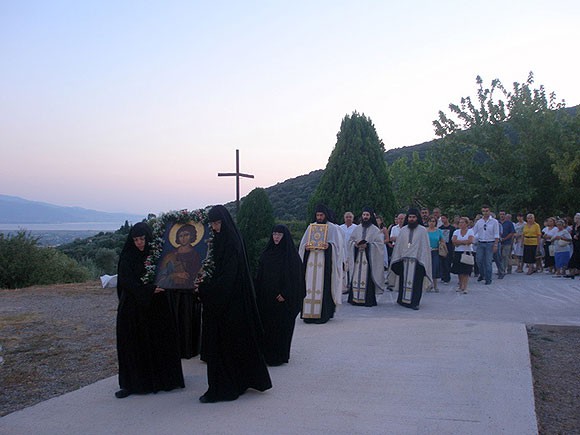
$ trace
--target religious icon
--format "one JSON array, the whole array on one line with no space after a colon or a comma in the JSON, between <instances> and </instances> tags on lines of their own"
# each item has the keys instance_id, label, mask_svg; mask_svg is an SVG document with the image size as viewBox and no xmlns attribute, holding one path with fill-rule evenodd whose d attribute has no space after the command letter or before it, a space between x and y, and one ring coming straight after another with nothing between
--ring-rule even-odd
<instances>
[{"instance_id":1,"label":"religious icon","mask_svg":"<svg viewBox=\"0 0 580 435\"><path fill-rule=\"evenodd\" d=\"M313 249L325 249L327 244L327 240L328 224L311 224L309 227L308 238L307 245Z\"/></svg>"},{"instance_id":2,"label":"religious icon","mask_svg":"<svg viewBox=\"0 0 580 435\"><path fill-rule=\"evenodd\" d=\"M202 223L191 221L187 223L168 223L165 230L163 238L164 242L160 260L158 265L155 283L160 287L168 289L193 289L195 279L201 267L202 261L206 256L207 252L207 243L205 243L207 228Z\"/></svg>"}]
</instances>

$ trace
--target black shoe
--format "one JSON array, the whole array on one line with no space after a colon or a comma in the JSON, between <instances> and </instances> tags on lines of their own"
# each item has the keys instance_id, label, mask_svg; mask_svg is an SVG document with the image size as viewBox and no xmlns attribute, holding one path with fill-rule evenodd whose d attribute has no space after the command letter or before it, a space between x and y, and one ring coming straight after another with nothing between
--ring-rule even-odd
<instances>
[{"instance_id":1,"label":"black shoe","mask_svg":"<svg viewBox=\"0 0 580 435\"><path fill-rule=\"evenodd\" d=\"M498 274L498 279L500 279L500 280L504 278L505 276L505 274L500 274L499 276Z\"/></svg>"},{"instance_id":2,"label":"black shoe","mask_svg":"<svg viewBox=\"0 0 580 435\"><path fill-rule=\"evenodd\" d=\"M483 276L479 276L477 280L477 282L479 282L484 280Z\"/></svg>"},{"instance_id":3,"label":"black shoe","mask_svg":"<svg viewBox=\"0 0 580 435\"><path fill-rule=\"evenodd\" d=\"M490 281L487 281L486 280L485 285L489 285L493 282Z\"/></svg>"},{"instance_id":4,"label":"black shoe","mask_svg":"<svg viewBox=\"0 0 580 435\"><path fill-rule=\"evenodd\" d=\"M206 394L203 394L199 399L200 402L203 403L214 403L217 401L212 399Z\"/></svg>"},{"instance_id":5,"label":"black shoe","mask_svg":"<svg viewBox=\"0 0 580 435\"><path fill-rule=\"evenodd\" d=\"M131 394L129 390L125 389L118 390L120 391L115 392L115 397L120 399L128 397Z\"/></svg>"}]
</instances>

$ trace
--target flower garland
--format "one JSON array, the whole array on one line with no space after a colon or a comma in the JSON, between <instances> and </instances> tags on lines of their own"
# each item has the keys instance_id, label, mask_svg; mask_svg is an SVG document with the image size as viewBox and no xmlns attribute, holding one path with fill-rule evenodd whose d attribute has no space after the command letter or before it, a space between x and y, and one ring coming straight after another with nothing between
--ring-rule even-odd
<instances>
[{"instance_id":1,"label":"flower garland","mask_svg":"<svg viewBox=\"0 0 580 435\"><path fill-rule=\"evenodd\" d=\"M145 261L146 274L142 277L142 281L146 284L154 282L157 266L160 259L164 243L163 236L168 223L181 223L185 224L192 221L204 224L208 224L207 209L201 209L189 211L185 209L178 211L172 211L160 214L158 217L150 219L148 222L152 228L153 236L150 245L150 252ZM201 282L212 276L215 266L213 259L213 252L212 248L213 242L213 232L210 232L210 237L206 240L208 247L206 258L202 262L201 268L198 274L197 282Z\"/></svg>"}]
</instances>

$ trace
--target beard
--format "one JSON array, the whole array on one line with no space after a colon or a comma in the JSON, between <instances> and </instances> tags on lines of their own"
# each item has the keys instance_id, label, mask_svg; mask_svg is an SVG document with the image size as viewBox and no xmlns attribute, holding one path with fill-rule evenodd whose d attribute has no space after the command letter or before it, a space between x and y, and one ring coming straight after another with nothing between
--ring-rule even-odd
<instances>
[{"instance_id":1,"label":"beard","mask_svg":"<svg viewBox=\"0 0 580 435\"><path fill-rule=\"evenodd\" d=\"M420 222L416 221L412 223L410 222L408 222L408 226L410 229L414 229L418 227L419 223Z\"/></svg>"},{"instance_id":2,"label":"beard","mask_svg":"<svg viewBox=\"0 0 580 435\"><path fill-rule=\"evenodd\" d=\"M367 220L362 220L361 224L364 228L368 228L372 223L369 218L368 220L367 218Z\"/></svg>"}]
</instances>

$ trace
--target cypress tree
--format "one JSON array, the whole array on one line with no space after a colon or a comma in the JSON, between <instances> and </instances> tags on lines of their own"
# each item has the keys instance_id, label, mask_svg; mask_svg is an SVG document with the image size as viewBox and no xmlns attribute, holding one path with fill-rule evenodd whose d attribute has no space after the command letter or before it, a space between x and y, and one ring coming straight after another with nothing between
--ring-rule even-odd
<instances>
[{"instance_id":1,"label":"cypress tree","mask_svg":"<svg viewBox=\"0 0 580 435\"><path fill-rule=\"evenodd\" d=\"M378 136L371 119L354 111L351 116L345 116L342 121L336 144L330 156L322 178L309 203L309 219L312 219L312 210L317 203L324 203L334 211L338 220L342 222L342 216L345 211L352 211L355 215L359 215L363 207L368 206L373 207L376 213L384 214L386 221L390 222L396 208L389 175L386 163L384 159L384 144Z\"/></svg>"},{"instance_id":2,"label":"cypress tree","mask_svg":"<svg viewBox=\"0 0 580 435\"><path fill-rule=\"evenodd\" d=\"M255 270L261 252L265 246L270 235L275 222L271 203L264 188L255 188L242 201L237 217L237 223L244 240L246 246L248 258L252 272Z\"/></svg>"}]
</instances>

